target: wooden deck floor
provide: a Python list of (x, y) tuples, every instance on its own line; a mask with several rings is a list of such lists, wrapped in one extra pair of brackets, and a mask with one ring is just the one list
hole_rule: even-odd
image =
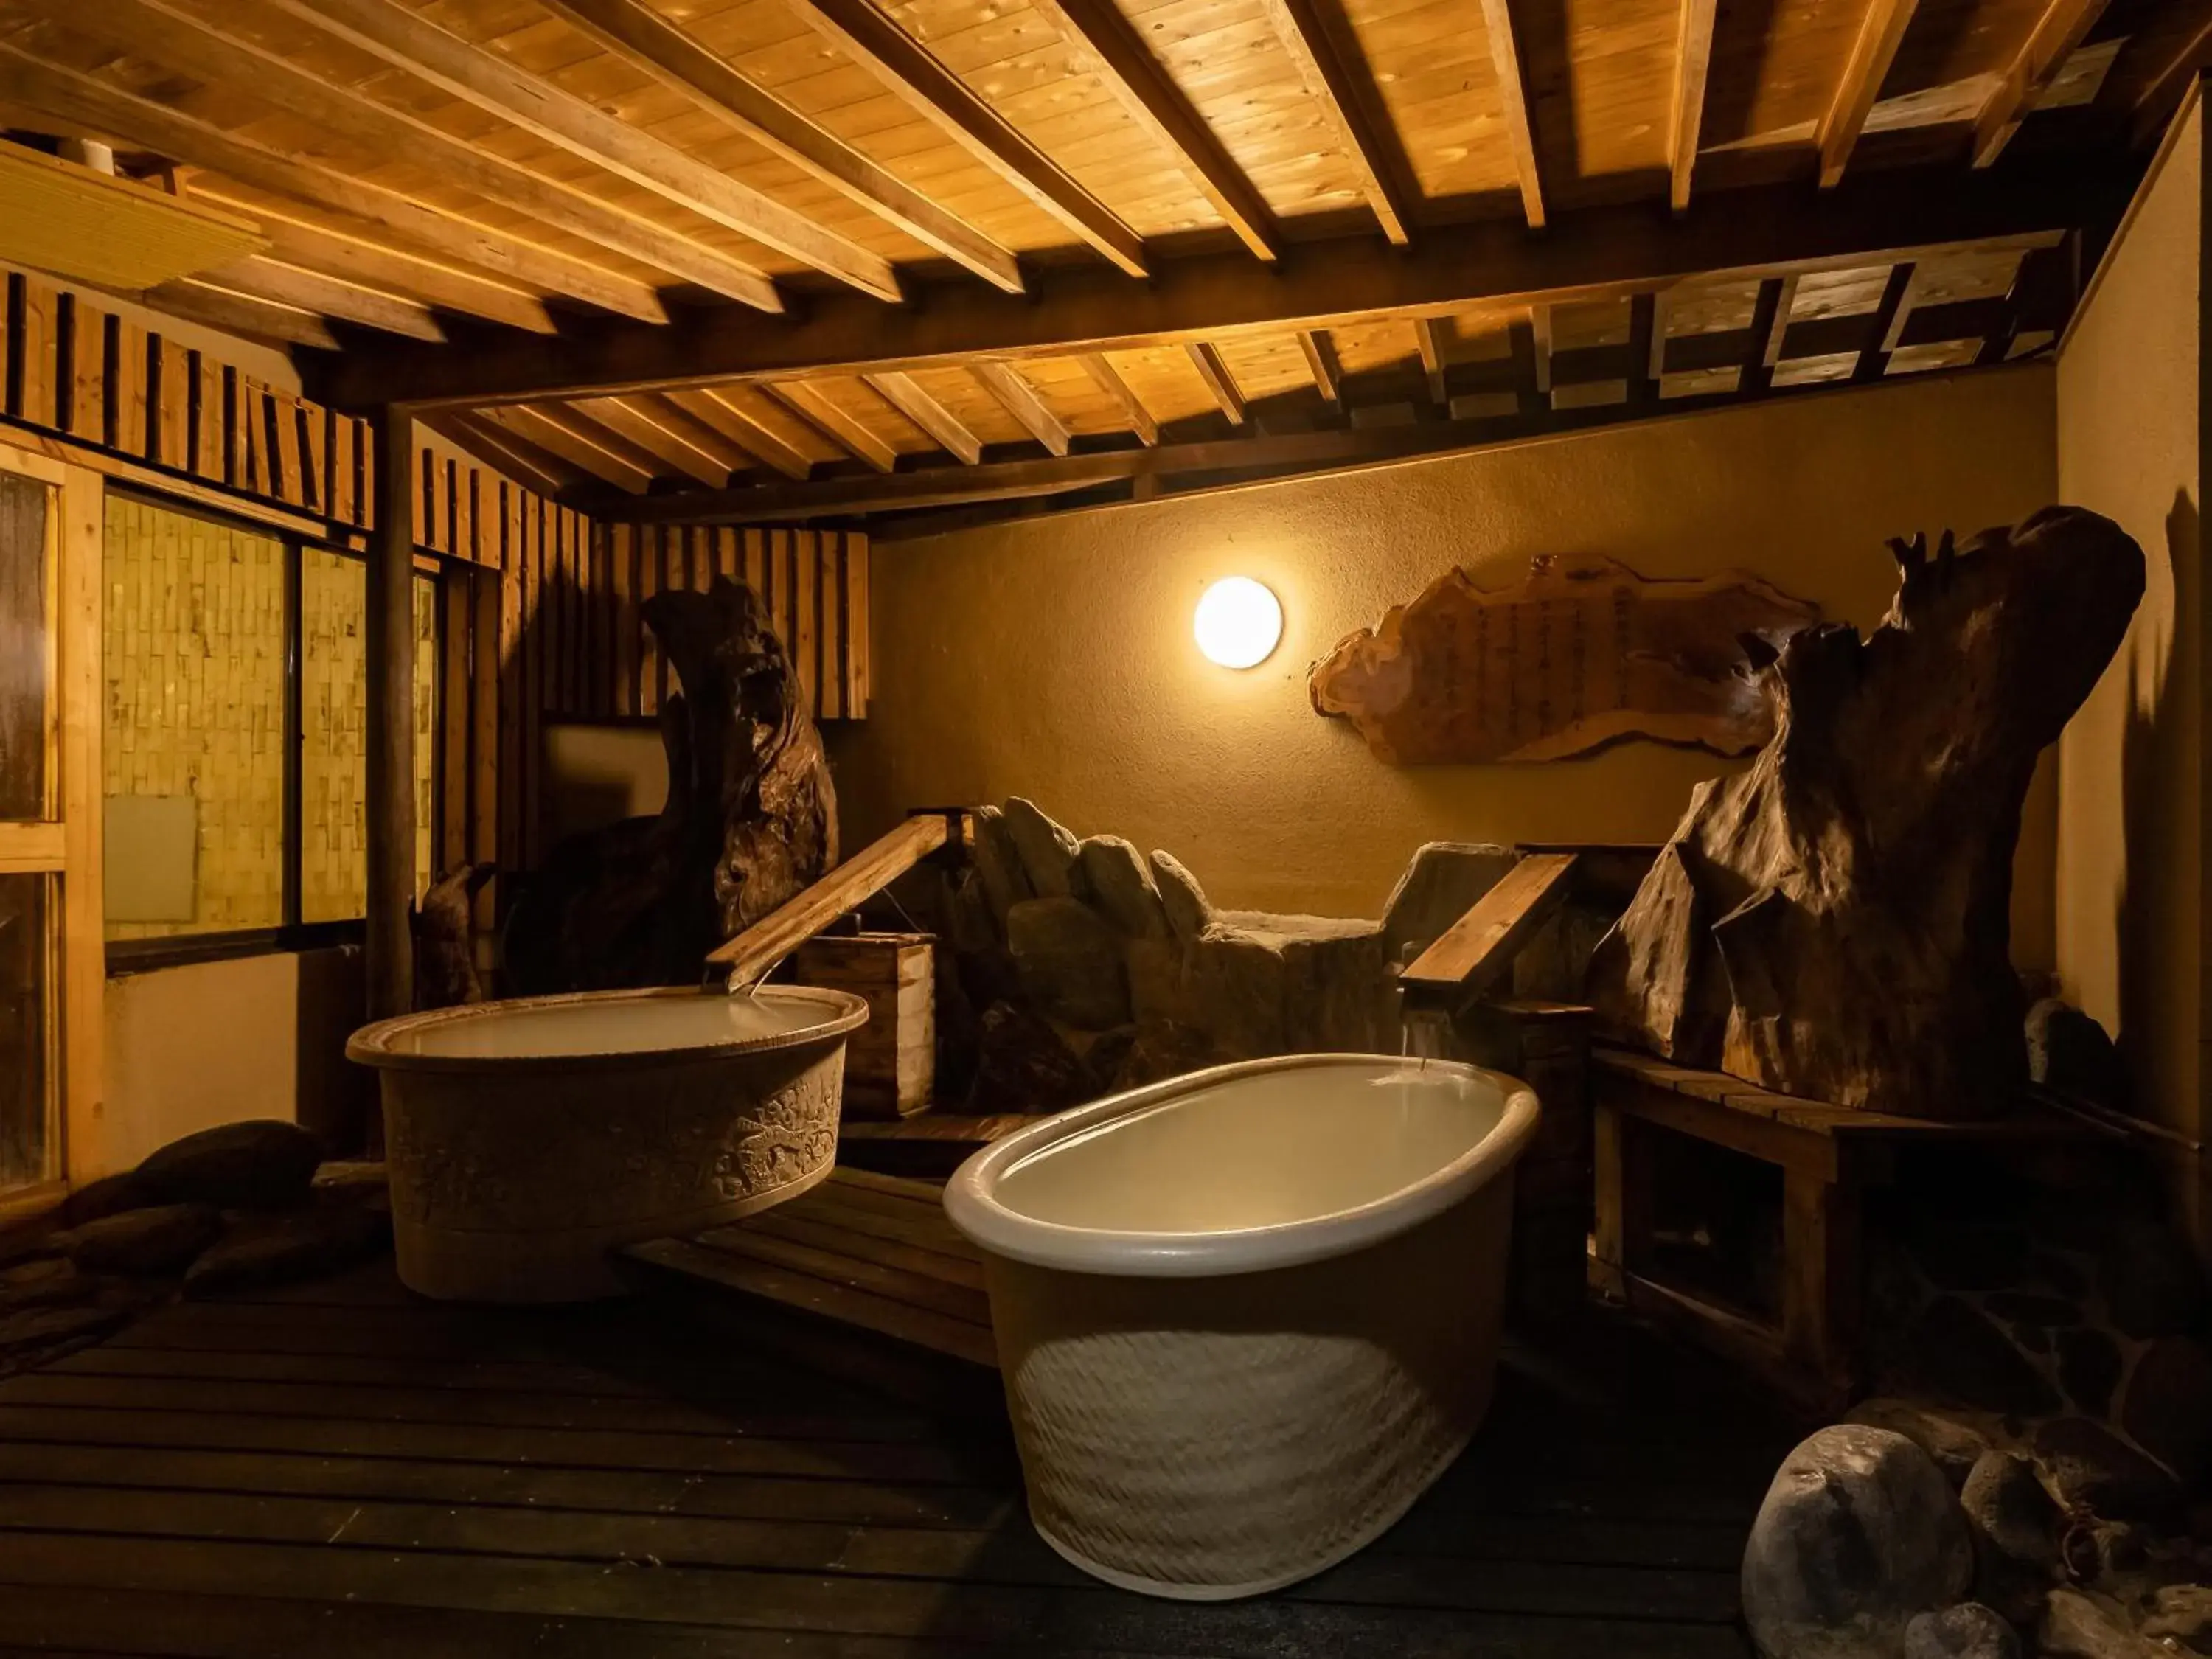
[(1104, 1588), (1064, 1565), (1030, 1531), (1008, 1450), (990, 1431), (959, 1431), (697, 1334), (650, 1304), (548, 1313), (443, 1308), (408, 1297), (383, 1265), (345, 1280), (252, 1299), (174, 1306), (44, 1371), (0, 1383), (0, 1652), (443, 1659), (509, 1654), (580, 1659), (771, 1655), (811, 1659), (1025, 1653), (1261, 1656), (1477, 1655), (1522, 1659), (1741, 1659), (1735, 1581), (1744, 1529), (1790, 1432), (1692, 1360), (1614, 1321), (1510, 1353), (1497, 1408), (1478, 1445), (1402, 1524), (1358, 1558), (1289, 1593), (1225, 1607), (1161, 1603)]

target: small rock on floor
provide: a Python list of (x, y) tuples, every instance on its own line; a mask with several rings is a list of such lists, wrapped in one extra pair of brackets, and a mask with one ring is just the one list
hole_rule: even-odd
[(1906, 1624), (1903, 1659), (2019, 1659), (2021, 1650), (2017, 1635), (2009, 1624), (1990, 1607), (1970, 1602), (1919, 1615)]
[(2038, 1634), (2038, 1653), (2045, 1659), (2159, 1659), (2167, 1651), (2136, 1635), (2117, 1604), (2091, 1593), (2063, 1588), (2053, 1591)]
[(2154, 1594), (2149, 1612), (2140, 1630), (2146, 1639), (2174, 1645), (2192, 1655), (2212, 1655), (2212, 1586), (2191, 1583), (2165, 1586)]

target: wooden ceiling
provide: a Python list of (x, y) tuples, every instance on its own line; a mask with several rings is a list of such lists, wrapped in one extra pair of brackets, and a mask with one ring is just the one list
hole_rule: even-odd
[(401, 402), (538, 489), (660, 520), (801, 519), (1113, 496), (1355, 461), (1788, 387), (2005, 362), (2049, 344), (2142, 155), (2212, 52), (2212, 0), (0, 0), (0, 122), (21, 133), (109, 141), (133, 173), (260, 226), (265, 252), (149, 293), (155, 306), (300, 348), (315, 392), (348, 407)]

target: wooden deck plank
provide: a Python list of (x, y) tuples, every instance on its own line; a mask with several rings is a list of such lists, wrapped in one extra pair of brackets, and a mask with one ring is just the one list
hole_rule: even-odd
[(941, 1213), (943, 1185), (915, 1179), (891, 1176), (842, 1165), (832, 1170), (827, 1184), (835, 1188), (861, 1191), (898, 1199), (918, 1205), (934, 1212)]
[(984, 1271), (980, 1261), (868, 1234), (823, 1219), (770, 1210), (750, 1219), (750, 1231), (896, 1267), (953, 1285), (980, 1291), (985, 1285)]
[(843, 1194), (817, 1197), (804, 1207), (781, 1206), (789, 1213), (805, 1219), (824, 1221), (868, 1236), (907, 1243), (957, 1258), (977, 1259), (972, 1249), (941, 1216), (915, 1218), (879, 1207), (849, 1205)]
[(988, 1331), (991, 1323), (988, 1300), (982, 1292), (895, 1266), (777, 1237), (739, 1224), (696, 1235), (694, 1243), (773, 1267), (787, 1268), (853, 1289), (878, 1294), (908, 1305), (927, 1309)]

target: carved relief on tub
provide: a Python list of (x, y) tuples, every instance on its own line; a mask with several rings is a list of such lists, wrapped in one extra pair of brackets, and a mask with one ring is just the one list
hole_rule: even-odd
[(835, 1158), (842, 1068), (817, 1066), (763, 1101), (757, 1111), (740, 1120), (733, 1142), (714, 1163), (714, 1184), (725, 1197), (734, 1200), (768, 1191), (802, 1178)]
[(1820, 620), (1820, 609), (1741, 570), (1697, 580), (1647, 579), (1612, 559), (1540, 556), (1519, 585), (1484, 590), (1464, 568), (1449, 570), (1408, 604), (1393, 607), (1376, 627), (1352, 633), (1309, 672), (1309, 691), (1317, 713), (1349, 719), (1377, 758), (1393, 765), (1561, 759), (1636, 736), (1736, 756), (1757, 750), (1771, 733), (1765, 700), (1748, 681), (1741, 636), (1750, 633), (1778, 641)]

